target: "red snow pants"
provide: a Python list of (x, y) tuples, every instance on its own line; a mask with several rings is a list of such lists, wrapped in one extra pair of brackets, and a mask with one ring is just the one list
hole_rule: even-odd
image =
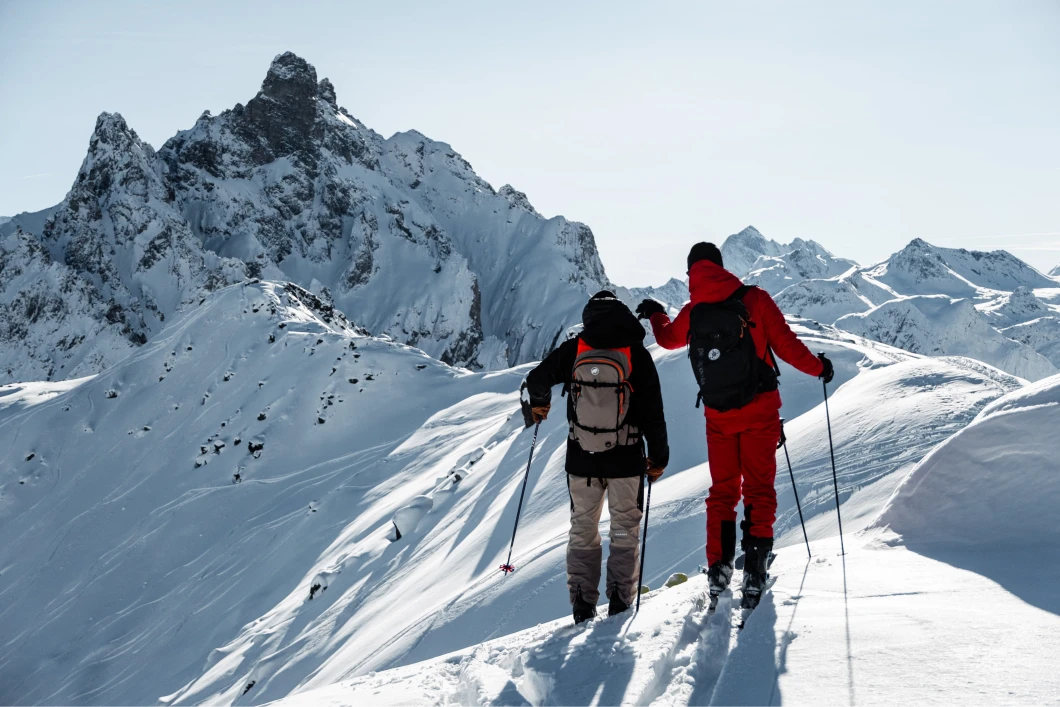
[(709, 565), (722, 560), (722, 522), (736, 520), (736, 509), (742, 493), (745, 507), (750, 507), (750, 534), (755, 537), (772, 538), (777, 506), (775, 485), (777, 445), (781, 437), (780, 398), (777, 391), (761, 394), (745, 407), (727, 412), (707, 411), (707, 442), (711, 485), (707, 499), (707, 560)]

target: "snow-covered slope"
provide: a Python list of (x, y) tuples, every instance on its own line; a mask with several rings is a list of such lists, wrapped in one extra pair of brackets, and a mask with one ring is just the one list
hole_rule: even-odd
[(989, 548), (1000, 554), (1002, 550), (1036, 551), (1042, 554), (1025, 568), (1023, 578), (1011, 578), (1033, 591), (1035, 570), (1060, 551), (1060, 536), (1055, 521), (1060, 502), (1060, 476), (1057, 472), (1060, 455), (1060, 437), (1053, 433), (1060, 428), (1060, 376), (1054, 376), (1009, 394), (987, 405), (972, 423), (930, 453), (905, 480), (876, 524), (898, 533), (906, 544), (923, 549), (931, 546), (976, 548), (981, 552)]
[(1023, 285), (1032, 288), (1056, 286), (1053, 281), (1006, 251), (1002, 250), (987, 252), (937, 247), (917, 238), (887, 260), (863, 270), (865, 274), (891, 288), (900, 294), (909, 296), (940, 294), (956, 297), (990, 296), (988, 291), (1010, 292)]
[[(566, 618), (493, 639), (424, 662), (367, 674), (281, 700), (282, 705), (605, 704), (693, 705), (840, 702), (879, 704), (932, 700), (1041, 702), (1054, 699), (1060, 680), (1047, 666), (1060, 643), (1060, 594), (1051, 583), (1060, 577), (1055, 565), (1040, 566), (1034, 582), (1017, 572), (999, 580), (954, 568), (949, 557), (941, 561), (914, 553), (877, 529), (861, 537), (851, 531), (871, 523), (918, 458), (910, 448), (906, 465), (886, 456), (896, 445), (885, 432), (899, 420), (936, 440), (948, 438), (1007, 385), (987, 393), (974, 373), (958, 374), (943, 361), (919, 359), (866, 372), (836, 392), (833, 410), (837, 431), (868, 443), (871, 452), (858, 459), (839, 454), (847, 554), (840, 557), (838, 540), (821, 532), (825, 521), (835, 524), (831, 497), (821, 509), (808, 499), (813, 559), (806, 559), (797, 528), (772, 568), (779, 580), (740, 632), (736, 628), (732, 594), (724, 593), (714, 616), (706, 613), (706, 584), (702, 576), (647, 594), (639, 615), (600, 619), (575, 629)], [(672, 521), (675, 506), (663, 502), (658, 525), (653, 522), (649, 552), (658, 555), (683, 542)], [(976, 508), (992, 504), (987, 480), (1001, 472), (978, 475), (985, 487), (974, 489)], [(915, 515), (921, 527), (934, 524), (929, 495)], [(823, 435), (819, 423), (800, 428), (801, 418), (788, 431), (804, 444), (810, 426)], [(1051, 420), (1024, 419), (1030, 430), (1050, 429)], [(994, 539), (976, 531), (977, 549), (994, 546)], [(795, 461), (798, 483), (811, 486), (800, 459)], [(1020, 507), (1015, 492), (1000, 507), (1009, 512)], [(925, 670), (946, 672), (946, 680), (923, 680)], [(978, 445), (977, 452), (998, 458), (1000, 449)], [(1047, 512), (1041, 517), (1052, 539), (1058, 537)], [(939, 417), (924, 417), (939, 402), (946, 408)], [(934, 425), (955, 415), (961, 419), (947, 429)], [(961, 484), (959, 463), (947, 483)], [(968, 659), (973, 652), (991, 666), (985, 674), (980, 660)], [(932, 398), (941, 385), (950, 392), (942, 399)], [(896, 404), (893, 408), (876, 402), (881, 394)], [(1056, 505), (1055, 490), (1050, 488), (1045, 502)], [(1001, 546), (1007, 551), (1022, 544), (1014, 539)], [(664, 478), (654, 492), (661, 495), (668, 482)], [(1026, 653), (1026, 641), (1033, 641), (1036, 651)], [(671, 492), (684, 476), (669, 481)], [(1003, 436), (993, 443), (1008, 448)]]
[[(816, 242), (797, 238), (787, 245), (766, 238), (751, 225), (738, 233), (728, 236), (720, 248), (726, 268), (740, 277), (744, 277), (754, 269), (760, 258), (779, 258), (795, 251), (806, 251), (801, 261), (801, 266), (816, 269), (822, 267), (821, 263), (810, 263), (811, 259), (820, 256), (829, 267), (834, 256)], [(790, 268), (798, 269), (799, 265), (792, 263), (782, 264), (763, 260), (761, 268), (786, 265)]]
[[(333, 86), (302, 59), (288, 52), (275, 58), (257, 96), (215, 117), (207, 113), (155, 152), (116, 113), (100, 115), (83, 166), (67, 198), (40, 225), (32, 214), (12, 220), (49, 250), (51, 257), (91, 283), (108, 316), (98, 326), (119, 322), (129, 351), (156, 333), (164, 319), (211, 290), (250, 277), (291, 280), (334, 303), (372, 331), (419, 347), (448, 363), (494, 369), (541, 357), (576, 318), (587, 296), (608, 284), (590, 229), (559, 217), (544, 219), (523, 195), (508, 185), (496, 192), (449, 146), (412, 131), (384, 139), (337, 105)], [(40, 348), (7, 356), (26, 361), (5, 380), (27, 379), (43, 369), (57, 376), (92, 357), (74, 349), (52, 353)], [(37, 322), (16, 317), (0, 325), (35, 329)]]
[(564, 619), (494, 639), (429, 661), (366, 675), (277, 701), (283, 707), (359, 707), (363, 705), (645, 705), (890, 704), (1055, 704), (1060, 678), (1052, 666), (1053, 656), (1060, 650), (1057, 583), (1060, 573), (1048, 565), (1039, 573), (1037, 603), (1027, 603), (1010, 580), (1004, 584), (941, 561), (871, 539), (847, 538), (845, 557), (834, 540), (816, 543), (813, 560), (798, 552), (782, 553), (771, 568), (779, 579), (739, 632), (730, 594), (723, 594), (715, 614), (706, 613), (706, 577), (696, 575), (683, 584), (651, 592), (635, 617), (600, 618), (581, 628)]
[(1060, 367), (1060, 317), (1049, 316), (1014, 325), (1001, 330), (1002, 335), (1027, 345), (1052, 362), (1054, 366)]
[(30, 380), (74, 377), (96, 372), (121, 360), (130, 350), (130, 336), (136, 336), (129, 324), (121, 319), (120, 310), (103, 298), (99, 291), (89, 279), (61, 262), (53, 260), (47, 249), (36, 239), (17, 228), (6, 236), (0, 237), (0, 380), (12, 380), (18, 377)]
[(642, 300), (648, 298), (656, 299), (667, 306), (673, 316), (690, 300), (690, 296), (687, 281), (671, 278), (668, 282), (659, 287), (629, 288), (632, 309)]
[(1037, 297), (1032, 288), (1021, 286), (1011, 293), (1000, 296), (996, 299), (976, 306), (992, 325), (999, 328), (1003, 328), (1026, 322), (1043, 317), (1060, 315), (1060, 308), (1054, 309)]
[(841, 278), (823, 280), (819, 279), (807, 280), (791, 285), (780, 292), (775, 298), (778, 307), (787, 314), (830, 324), (847, 314), (867, 311), (875, 306), (873, 302), (855, 288), (850, 280)]
[(849, 260), (837, 258), (816, 244), (797, 246), (793, 243), (792, 250), (779, 256), (764, 256), (755, 261), (749, 273), (743, 278), (746, 284), (758, 286), (775, 295), (793, 284), (810, 279), (823, 279), (836, 278), (857, 268), (857, 264)]
[(889, 301), (864, 313), (847, 315), (835, 321), (838, 328), (913, 352), (931, 355), (957, 355), (966, 356), (988, 363), (1012, 374), (1030, 380), (1037, 380), (1057, 373), (1057, 368), (1032, 348), (1006, 337), (988, 323), (968, 299), (953, 300), (943, 295), (900, 298)]
[[(516, 547), (516, 573), (505, 579), (494, 571), (506, 554), (530, 441), (518, 420), (516, 388), (526, 369), (490, 374), (462, 374), (401, 345), (366, 336), (327, 305), (298, 288), (262, 283), (226, 287), (167, 323), (161, 334), (110, 370), (67, 391), (11, 386), (0, 391), (0, 450), (0, 533), (13, 540), (0, 547), (0, 703), (118, 703), (259, 703), (346, 678), (433, 657), (566, 615), (562, 576), (568, 502), (562, 467), (566, 429), (559, 414), (542, 425)], [(1011, 377), (970, 361), (922, 358), (825, 327), (797, 323), (803, 336), (836, 360), (838, 386), (831, 403), (842, 497), (851, 530), (870, 517), (873, 500), (888, 496), (901, 471), (970, 419), (984, 404), (1019, 384)], [(675, 569), (693, 570), (702, 559), (703, 496), (710, 483), (702, 428), (684, 352), (657, 352), (673, 448), (671, 468), (653, 494), (652, 535), (645, 579), (655, 587)], [(784, 370), (782, 390), (789, 422), (790, 446), (812, 539), (834, 535), (830, 471), (819, 381)], [(780, 529), (784, 548), (799, 540), (789, 483), (781, 475)]]
[[(223, 655), (209, 653), (292, 591), (305, 601), (296, 573), (307, 571), (352, 520), (370, 524), (385, 521), (361, 512), (368, 506), (383, 515), (437, 485), (439, 503), (453, 482), (445, 473), (465, 463), (446, 453), (462, 443), (472, 453), (505, 424), (519, 379), (511, 373), (488, 377), (462, 375), (414, 349), (366, 336), (334, 309), (297, 287), (261, 283), (227, 287), (172, 321), (162, 334), (117, 366), (57, 397), (29, 396), (25, 385), (0, 388), (0, 400), (15, 400), (0, 411), (0, 532), (7, 540), (0, 549), (0, 703), (147, 704), (190, 680)], [(432, 443), (427, 425), (422, 448), (398, 449), (435, 411), (464, 400), (477, 413), (471, 426), (437, 427), (450, 447)], [(440, 478), (406, 485), (402, 467), (427, 464)], [(344, 570), (341, 562), (312, 570), (336, 576)], [(358, 577), (358, 559), (350, 559), (348, 580)], [(359, 537), (362, 525), (347, 530)]]
[(1060, 265), (1055, 266), (1049, 273), (1050, 276), (1054, 278), (1060, 278)]

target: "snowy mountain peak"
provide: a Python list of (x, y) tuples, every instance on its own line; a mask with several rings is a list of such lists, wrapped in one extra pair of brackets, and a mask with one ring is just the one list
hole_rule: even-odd
[(283, 102), (292, 99), (303, 101), (316, 97), (317, 79), (315, 68), (304, 59), (291, 52), (287, 51), (275, 57), (269, 68), (261, 88), (260, 96)]
[(1005, 250), (987, 252), (938, 247), (916, 237), (904, 248), (885, 261), (864, 270), (867, 274), (903, 294), (916, 295), (940, 293), (955, 297), (989, 296), (983, 290), (1010, 292), (1022, 285), (1032, 287), (1051, 287), (1056, 283)]
[(498, 190), (498, 194), (508, 200), (512, 206), (523, 209), (539, 217), (540, 215), (530, 202), (526, 194), (515, 189), (510, 184), (506, 184)]
[(820, 256), (827, 260), (835, 259), (830, 252), (812, 240), (794, 239), (790, 244), (784, 244), (765, 238), (754, 226), (749, 226), (738, 233), (728, 237), (721, 246), (725, 267), (738, 276), (743, 278), (753, 270), (769, 267), (772, 263), (758, 262), (762, 258), (778, 258), (794, 251), (804, 251), (813, 256)]
[[(25, 362), (0, 371), (7, 381), (47, 372), (64, 376), (75, 364), (82, 375), (95, 372), (118, 355), (85, 357), (89, 331), (98, 332), (116, 323), (128, 346), (139, 346), (162, 329), (165, 319), (204, 294), (247, 277), (291, 281), (328, 300), (372, 331), (420, 348), (447, 363), (475, 368), (498, 368), (541, 358), (574, 321), (589, 294), (609, 286), (590, 228), (560, 217), (544, 219), (521, 193), (509, 186), (499, 194), (450, 146), (411, 130), (384, 140), (337, 105), (335, 87), (302, 58), (289, 52), (275, 57), (256, 96), (215, 116), (208, 112), (156, 150), (140, 140), (118, 113), (101, 114), (77, 179), (63, 204), (3, 225), (5, 236), (19, 224), (46, 247), (57, 267), (67, 268), (46, 294), (49, 301), (63, 298), (58, 282), (73, 277), (79, 284), (67, 292), (92, 290), (85, 306), (56, 307), (55, 312), (80, 317), (79, 334), (56, 335), (73, 347), (59, 352), (45, 344), (52, 335), (43, 331), (21, 339), (38, 341), (29, 357), (16, 338), (0, 342), (0, 363)], [(19, 331), (42, 327), (19, 307), (1, 311), (0, 329)], [(0, 297), (18, 299), (14, 281), (0, 274)], [(533, 281), (533, 296), (523, 287)], [(61, 320), (47, 325), (64, 329)]]
[(319, 98), (329, 104), (333, 108), (338, 110), (337, 99), (335, 89), (329, 79), (325, 78), (320, 80), (318, 87), (318, 94)]
[(1060, 264), (1059, 264), (1049, 272), (1049, 276), (1056, 278), (1060, 278)]
[(95, 152), (100, 150), (100, 146), (106, 146), (112, 150), (121, 150), (131, 148), (140, 148), (144, 145), (135, 132), (128, 125), (123, 116), (119, 113), (102, 112), (98, 117), (90, 141), (89, 152)]

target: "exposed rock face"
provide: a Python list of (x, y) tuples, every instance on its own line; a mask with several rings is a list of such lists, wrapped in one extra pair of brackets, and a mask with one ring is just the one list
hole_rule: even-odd
[[(200, 299), (202, 293), (246, 277), (289, 280), (330, 299), (358, 323), (458, 366), (496, 368), (540, 358), (578, 317), (587, 296), (609, 285), (589, 227), (559, 217), (544, 219), (522, 193), (507, 185), (497, 193), (449, 146), (409, 131), (384, 140), (338, 105), (334, 86), (302, 58), (288, 52), (275, 58), (256, 97), (217, 116), (206, 113), (155, 152), (116, 114), (101, 114), (83, 165), (66, 200), (43, 218), (28, 214), (2, 226), (1, 236), (21, 225), (19, 253), (36, 252), (26, 239), (34, 240), (91, 293), (79, 316), (92, 318), (93, 307), (108, 314), (97, 320), (100, 330), (113, 326), (129, 348), (143, 343), (163, 326), (166, 315)], [(96, 372), (109, 358), (85, 357), (76, 351), (52, 355), (40, 348), (23, 368), (14, 364), (0, 371), (0, 381), (69, 372), (68, 361), (81, 360), (79, 372)], [(8, 306), (0, 327), (34, 328)], [(0, 273), (0, 291), (11, 290), (11, 280)]]
[(95, 286), (76, 271), (54, 260), (41, 242), (20, 229), (0, 239), (0, 379), (9, 381), (19, 377), (25, 380), (76, 377), (87, 375), (114, 364), (125, 355), (138, 335), (127, 322), (124, 310), (119, 305), (105, 301)]

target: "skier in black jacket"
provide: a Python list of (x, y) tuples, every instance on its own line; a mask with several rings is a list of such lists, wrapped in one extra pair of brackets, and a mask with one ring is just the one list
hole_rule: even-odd
[[(606, 495), (611, 519), (606, 589), (610, 616), (626, 610), (631, 605), (639, 586), (639, 539), (643, 500), (643, 476), (654, 482), (663, 474), (669, 455), (661, 389), (654, 361), (643, 345), (645, 331), (631, 311), (612, 293), (604, 290), (591, 298), (582, 312), (583, 330), (579, 336), (561, 344), (527, 375), (526, 384), (534, 420), (540, 423), (550, 411), (552, 386), (563, 384), (567, 397), (567, 417), (570, 427), (565, 460), (571, 501), (571, 527), (567, 551), (568, 586), (576, 624), (596, 616), (602, 555), (598, 525)], [(586, 423), (610, 404), (602, 419), (615, 419), (616, 410), (621, 409), (615, 429), (601, 429), (600, 423)], [(618, 377), (619, 384), (594, 382), (600, 371)]]

